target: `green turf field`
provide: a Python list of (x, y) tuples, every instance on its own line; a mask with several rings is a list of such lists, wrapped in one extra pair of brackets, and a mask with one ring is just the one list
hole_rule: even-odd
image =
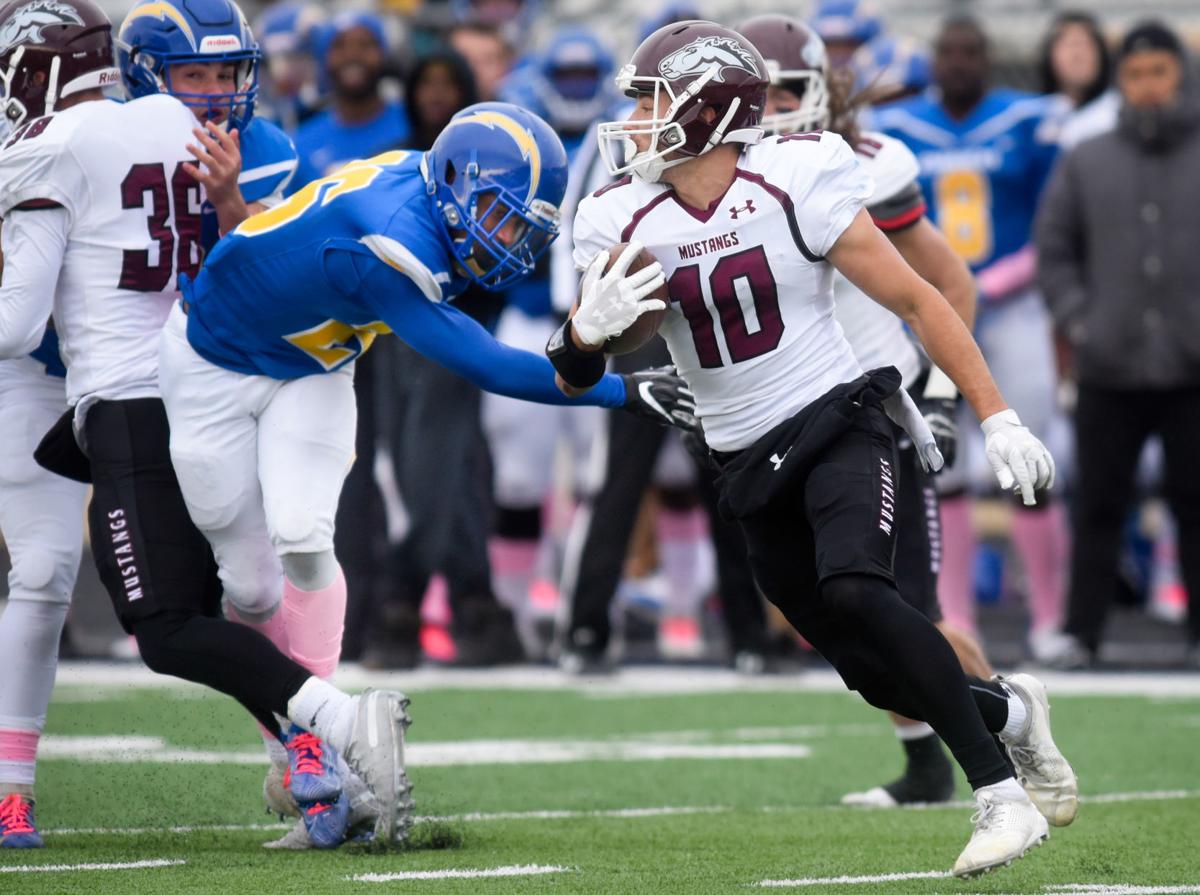
[[(459, 841), (454, 847), (392, 854), (266, 852), (260, 845), (284, 830), (262, 811), (260, 788), (264, 765), (256, 729), (234, 704), (196, 689), (107, 684), (84, 686), (78, 669), (55, 693), (39, 775), (39, 819), (49, 846), (43, 851), (0, 852), (0, 893), (247, 893), (496, 892), (689, 893), (757, 891), (762, 881), (793, 881), (787, 889), (812, 893), (1010, 893), (1128, 895), (1200, 891), (1200, 685), (1172, 696), (1053, 696), (1056, 737), (1078, 771), (1087, 801), (1077, 821), (1010, 869), (968, 882), (916, 874), (948, 870), (969, 835), (970, 807), (865, 812), (836, 805), (842, 792), (883, 782), (899, 768), (900, 752), (885, 718), (850, 694), (761, 688), (730, 692), (651, 693), (623, 691), (619, 682), (594, 692), (571, 689), (482, 689), (492, 678), (481, 674), (477, 689), (418, 689), (413, 692), (410, 772), (422, 821), (417, 838)], [(414, 872), (489, 871), (515, 875), (472, 878), (388, 878)], [(900, 880), (821, 882), (816, 879), (904, 874)], [(110, 869), (78, 869), (78, 865), (138, 864)]]

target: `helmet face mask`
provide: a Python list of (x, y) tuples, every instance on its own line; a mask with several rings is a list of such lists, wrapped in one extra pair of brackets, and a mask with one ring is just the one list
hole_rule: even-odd
[[(601, 122), (597, 134), (602, 158), (613, 177), (631, 173), (648, 182), (658, 182), (663, 171), (688, 161), (690, 157), (681, 155), (669, 160), (667, 156), (676, 151), (686, 142), (686, 135), (681, 122), (677, 119), (685, 103), (692, 99), (693, 92), (677, 98), (668, 82), (661, 78), (634, 78), (633, 66), (627, 64), (617, 78), (618, 87), (627, 94), (652, 98), (650, 117), (631, 117), (625, 121)], [(634, 137), (648, 137), (648, 147), (640, 152)]]
[[(175, 97), (191, 109), (201, 120), (213, 120), (221, 127), (244, 127), (252, 115), (257, 92), (257, 71), (258, 57), (256, 51), (233, 58), (225, 58), (218, 61), (196, 58), (167, 63), (161, 67), (161, 73), (157, 75), (159, 91)], [(180, 68), (194, 64), (234, 66), (233, 89), (229, 91), (191, 92), (181, 83)]]
[(767, 135), (780, 135), (824, 129), (829, 123), (829, 97), (826, 79), (822, 73), (814, 70), (790, 70), (784, 71), (776, 69), (771, 72), (772, 87), (780, 87), (794, 95), (799, 101), (795, 108), (764, 114), (762, 125)]
[(490, 289), (499, 289), (532, 272), (536, 263), (559, 233), (560, 214), (557, 207), (541, 200), (534, 200), (526, 210), (521, 201), (506, 190), (480, 183), (468, 196), (465, 209), (454, 202), (443, 210), (455, 248), (456, 258), (476, 281)]
[[(755, 143), (763, 136), (760, 125), (768, 81), (765, 61), (752, 44), (736, 32), (711, 22), (690, 21), (666, 25), (646, 38), (617, 76), (617, 88), (627, 96), (652, 101), (649, 118), (637, 112), (629, 120), (600, 123), (598, 131), (600, 150), (609, 172), (615, 176), (631, 173), (646, 181), (656, 182), (664, 171), (725, 143)], [(649, 137), (647, 148), (637, 150), (633, 137)], [(711, 115), (701, 114), (711, 108)]]

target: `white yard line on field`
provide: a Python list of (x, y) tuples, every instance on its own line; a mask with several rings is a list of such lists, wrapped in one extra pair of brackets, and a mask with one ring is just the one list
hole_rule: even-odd
[(0, 873), (72, 872), (81, 871), (110, 871), (155, 868), (184, 865), (187, 861), (180, 859), (154, 859), (122, 863), (90, 863), (66, 865), (22, 865), (0, 866)]
[[(682, 668), (666, 666), (626, 666), (610, 676), (580, 678), (535, 665), (483, 670), (426, 668), (403, 672), (371, 672), (353, 663), (342, 663), (334, 677), (337, 684), (348, 687), (398, 688), (410, 693), (446, 689), (577, 691), (588, 697), (603, 698), (646, 697), (729, 692), (848, 692), (834, 671), (821, 669), (786, 675), (747, 676), (722, 668)], [(1200, 698), (1200, 674), (1170, 673), (1062, 673), (1035, 671), (1053, 695), (1126, 695), (1130, 696)], [(152, 673), (139, 663), (72, 661), (59, 664), (58, 687), (143, 687), (204, 691), (200, 686)]]
[(407, 871), (384, 873), (371, 873), (345, 877), (349, 881), (373, 883), (412, 880), (466, 879), (527, 876), (571, 872), (571, 868), (552, 865), (513, 865), (493, 868), (479, 869), (452, 869), (432, 871)]
[[(632, 736), (622, 740), (473, 740), (409, 743), (406, 749), (407, 764), (412, 767), (430, 767), (517, 764), (553, 764), (583, 762), (625, 762), (698, 759), (715, 760), (802, 759), (811, 755), (810, 747), (796, 743), (751, 742), (721, 743), (670, 742), (664, 737), (645, 741)], [(215, 764), (260, 765), (266, 762), (261, 747), (218, 750), (209, 750), (170, 746), (162, 737), (113, 735), (105, 736), (69, 736), (53, 735), (41, 738), (40, 749), (43, 760), (66, 759), (97, 763)]]
[(769, 880), (763, 880), (757, 883), (758, 887), (771, 888), (801, 887), (835, 885), (853, 885), (890, 882), (917, 879), (949, 878), (951, 874), (945, 871), (915, 871), (875, 875)]

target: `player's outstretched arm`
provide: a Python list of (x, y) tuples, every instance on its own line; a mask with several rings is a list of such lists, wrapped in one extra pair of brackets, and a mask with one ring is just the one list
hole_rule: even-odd
[(506, 346), (496, 340), (476, 321), (447, 302), (435, 302), (426, 297), (406, 275), (372, 257), (355, 254), (342, 260), (353, 265), (358, 285), (356, 293), (392, 331), (417, 351), (452, 370), (487, 391), (532, 402), (563, 405), (568, 404), (622, 407), (626, 400), (626, 389), (621, 377), (606, 375), (587, 394), (574, 398), (566, 395), (555, 386), (555, 369), (544, 356)]
[(53, 308), (53, 301), (59, 272), (68, 241), (70, 214), (63, 207), (10, 211), (3, 223), (3, 242), (5, 250), (5, 265), (0, 293), (0, 358), (21, 357), (34, 351), (40, 343)]
[(969, 330), (936, 288), (921, 278), (907, 263), (874, 224), (865, 210), (860, 212), (827, 253), (828, 260), (853, 283), (880, 304), (897, 314), (913, 329), (934, 362), (951, 378), (983, 422), (988, 455), (1003, 488), (1018, 486), (1026, 504), (1034, 504), (1034, 490), (1052, 486), (1055, 468), (1049, 452), (1020, 422), (1015, 412), (1008, 408)]

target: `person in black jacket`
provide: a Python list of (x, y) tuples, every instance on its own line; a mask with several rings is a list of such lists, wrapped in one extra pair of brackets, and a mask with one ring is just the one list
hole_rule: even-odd
[(1166, 466), (1164, 491), (1178, 525), (1182, 574), (1189, 593), (1188, 662), (1200, 666), (1200, 477), (1195, 460), (1200, 451), (1200, 255), (1200, 105), (1187, 84), (1188, 59), (1179, 38), (1160, 22), (1144, 22), (1128, 32), (1120, 49), (1117, 80), (1122, 99), (1116, 129), (1082, 143), (1060, 160), (1041, 202), (1036, 229), (1040, 281), (1057, 326), (1070, 346), (1079, 387), (1075, 418), (1078, 480), (1073, 510), (1074, 548), (1065, 643), (1055, 660), (1065, 667), (1094, 660), (1117, 583), (1117, 558), (1123, 525), (1133, 496), (1136, 466), (1145, 441), (1154, 433), (1161, 439)]

